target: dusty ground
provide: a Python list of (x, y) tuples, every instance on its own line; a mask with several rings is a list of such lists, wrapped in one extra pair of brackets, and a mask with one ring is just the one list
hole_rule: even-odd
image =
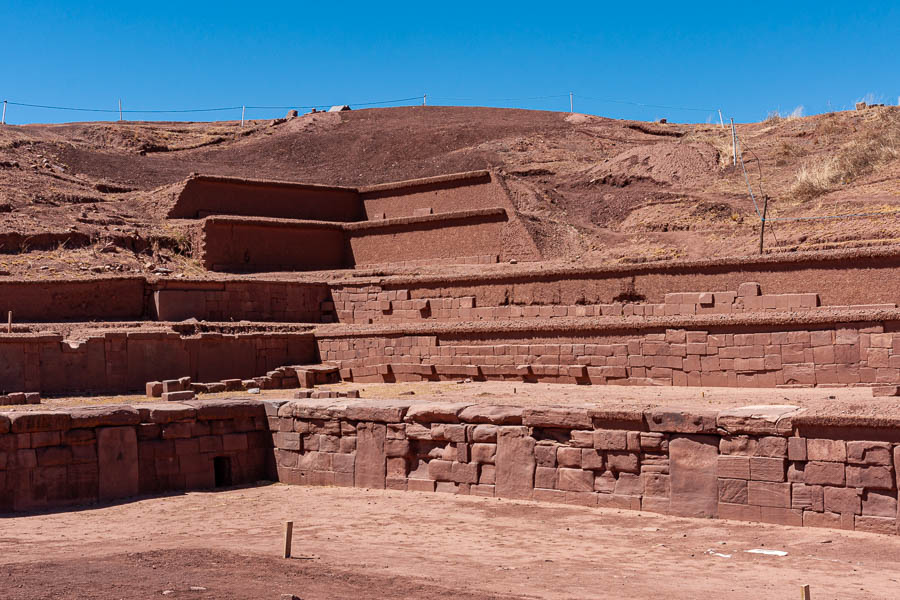
[[(815, 600), (886, 599), (900, 596), (900, 538), (859, 533), (665, 517), (645, 513), (438, 494), (269, 485), (260, 487), (150, 498), (118, 505), (3, 519), (0, 540), (0, 584), (8, 600), (158, 598), (276, 599), (284, 592), (304, 598), (602, 598), (620, 599), (695, 598), (799, 598), (800, 585), (809, 583)], [(279, 557), (283, 521), (295, 521), (293, 560)], [(749, 549), (786, 550), (786, 557), (748, 554)]]
[[(0, 271), (31, 277), (92, 276), (101, 273), (149, 273), (161, 267), (190, 276), (202, 275), (185, 234), (160, 219), (160, 188), (184, 178), (191, 172), (348, 185), (367, 184), (483, 168), (496, 168), (508, 177), (512, 198), (546, 259), (583, 264), (748, 255), (756, 252), (759, 221), (742, 170), (731, 165), (731, 132), (710, 124), (662, 124), (615, 120), (585, 115), (505, 109), (450, 107), (401, 107), (304, 116), (279, 123), (262, 122), (172, 123), (110, 122), (0, 127), (0, 252)], [(770, 219), (878, 212), (877, 217), (771, 223), (768, 247), (774, 251), (880, 245), (900, 242), (900, 108), (881, 108), (737, 125), (750, 181), (757, 196), (771, 195)], [(797, 186), (801, 173), (813, 173), (821, 185)]]
[[(359, 390), (361, 398), (398, 399), (412, 403), (433, 401), (530, 406), (598, 404), (608, 408), (637, 409), (641, 410), (657, 406), (667, 406), (688, 409), (719, 409), (756, 405), (791, 405), (809, 409), (821, 414), (852, 414), (858, 416), (900, 416), (900, 397), (873, 397), (870, 388), (803, 388), (781, 389), (621, 386), (586, 386), (571, 384), (503, 382), (498, 381), (468, 382), (379, 383), (345, 383), (317, 386), (318, 390)], [(105, 404), (137, 404), (147, 402), (158, 402), (160, 398), (148, 398), (141, 394), (44, 398), (41, 405), (29, 406), (0, 407), (0, 410), (36, 410)], [(232, 392), (199, 395), (200, 399), (220, 399), (234, 397), (265, 399), (288, 399), (293, 397), (294, 390), (262, 390), (259, 395), (239, 394)]]

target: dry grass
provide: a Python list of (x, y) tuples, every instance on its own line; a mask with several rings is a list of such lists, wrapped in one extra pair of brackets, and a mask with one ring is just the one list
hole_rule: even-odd
[(900, 114), (892, 111), (883, 113), (878, 119), (874, 119), (854, 135), (853, 139), (841, 148), (837, 155), (802, 164), (797, 172), (795, 182), (791, 190), (793, 197), (802, 200), (808, 200), (829, 192), (839, 185), (845, 185), (873, 172), (877, 167), (900, 157)]
[(730, 129), (727, 130), (716, 127), (715, 129), (706, 129), (689, 133), (682, 139), (682, 143), (690, 144), (699, 143), (705, 143), (710, 145), (717, 151), (719, 168), (724, 168), (730, 166), (732, 161), (732, 141)]

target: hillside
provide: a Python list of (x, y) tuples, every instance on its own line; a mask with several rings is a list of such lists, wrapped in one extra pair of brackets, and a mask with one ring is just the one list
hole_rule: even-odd
[[(486, 168), (504, 173), (517, 210), (547, 261), (584, 264), (749, 255), (758, 252), (759, 221), (742, 170), (731, 165), (731, 133), (717, 125), (660, 124), (615, 120), (585, 115), (504, 109), (443, 107), (404, 107), (309, 115), (283, 121), (195, 123), (104, 122), (0, 127), (0, 269), (10, 275), (42, 278), (108, 272), (149, 272), (161, 267), (194, 276), (203, 272), (190, 256), (190, 242), (160, 218), (161, 188), (195, 173), (332, 184), (360, 185)], [(755, 194), (769, 194), (769, 218), (804, 218), (770, 223), (767, 247), (771, 252), (891, 244), (900, 238), (900, 116), (900, 107), (877, 107), (859, 111), (738, 125), (748, 177)], [(809, 217), (875, 212), (885, 216), (810, 220)]]

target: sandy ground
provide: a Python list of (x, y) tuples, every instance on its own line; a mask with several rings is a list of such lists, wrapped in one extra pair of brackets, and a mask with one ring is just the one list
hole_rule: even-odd
[[(358, 390), (362, 399), (399, 399), (411, 402), (437, 401), (528, 406), (541, 405), (573, 405), (598, 404), (607, 407), (632, 408), (646, 408), (657, 406), (698, 409), (718, 409), (762, 404), (791, 405), (827, 412), (888, 415), (900, 413), (900, 397), (873, 397), (870, 388), (758, 388), (669, 387), (598, 385), (590, 386), (571, 384), (507, 382), (499, 381), (475, 382), (460, 380), (443, 382), (396, 383), (344, 383), (316, 386), (316, 390), (348, 391)], [(40, 406), (15, 406), (15, 410), (36, 410), (107, 404), (137, 404), (145, 402), (158, 402), (160, 398), (149, 398), (141, 394), (45, 398)], [(233, 397), (264, 399), (292, 399), (296, 390), (262, 390), (260, 395), (232, 392), (199, 395), (199, 399), (217, 399)]]
[[(883, 599), (900, 597), (900, 538), (852, 532), (665, 517), (645, 513), (461, 496), (337, 488), (294, 487), (277, 484), (224, 491), (155, 497), (112, 506), (6, 518), (0, 521), (0, 588), (8, 600), (156, 598), (276, 598), (291, 592), (302, 598), (602, 598), (619, 599), (694, 598), (800, 598), (800, 585), (811, 584), (813, 599)], [(293, 559), (280, 558), (283, 521), (295, 521)], [(756, 548), (787, 551), (784, 557), (745, 553)]]

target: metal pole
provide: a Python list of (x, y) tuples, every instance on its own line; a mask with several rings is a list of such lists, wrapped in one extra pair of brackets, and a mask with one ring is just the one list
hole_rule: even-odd
[(118, 102), (119, 108), (119, 121), (121, 121), (123, 120), (122, 111), (122, 102), (120, 98)]
[(241, 121), (241, 126), (243, 129), (245, 117), (245, 106), (242, 106)]
[(733, 118), (731, 120), (732, 137), (733, 145), (733, 165), (736, 166), (737, 155), (736, 150), (736, 133)]
[(763, 255), (764, 247), (764, 236), (765, 226), (767, 211), (767, 207), (769, 199), (768, 195), (764, 195), (764, 206), (761, 221), (760, 241), (759, 248), (759, 253)]
[(573, 98), (574, 96), (573, 92), (570, 92), (570, 113), (573, 113), (574, 111), (574, 102)]
[(423, 94), (423, 106), (426, 106), (427, 104), (427, 94)]
[(5, 124), (5, 118), (7, 107), (7, 100), (4, 100), (3, 103), (2, 113), (2, 117), (0, 117), (0, 124)]
[(719, 115), (721, 128), (724, 128), (724, 124), (721, 110), (719, 108), (718, 113)]

